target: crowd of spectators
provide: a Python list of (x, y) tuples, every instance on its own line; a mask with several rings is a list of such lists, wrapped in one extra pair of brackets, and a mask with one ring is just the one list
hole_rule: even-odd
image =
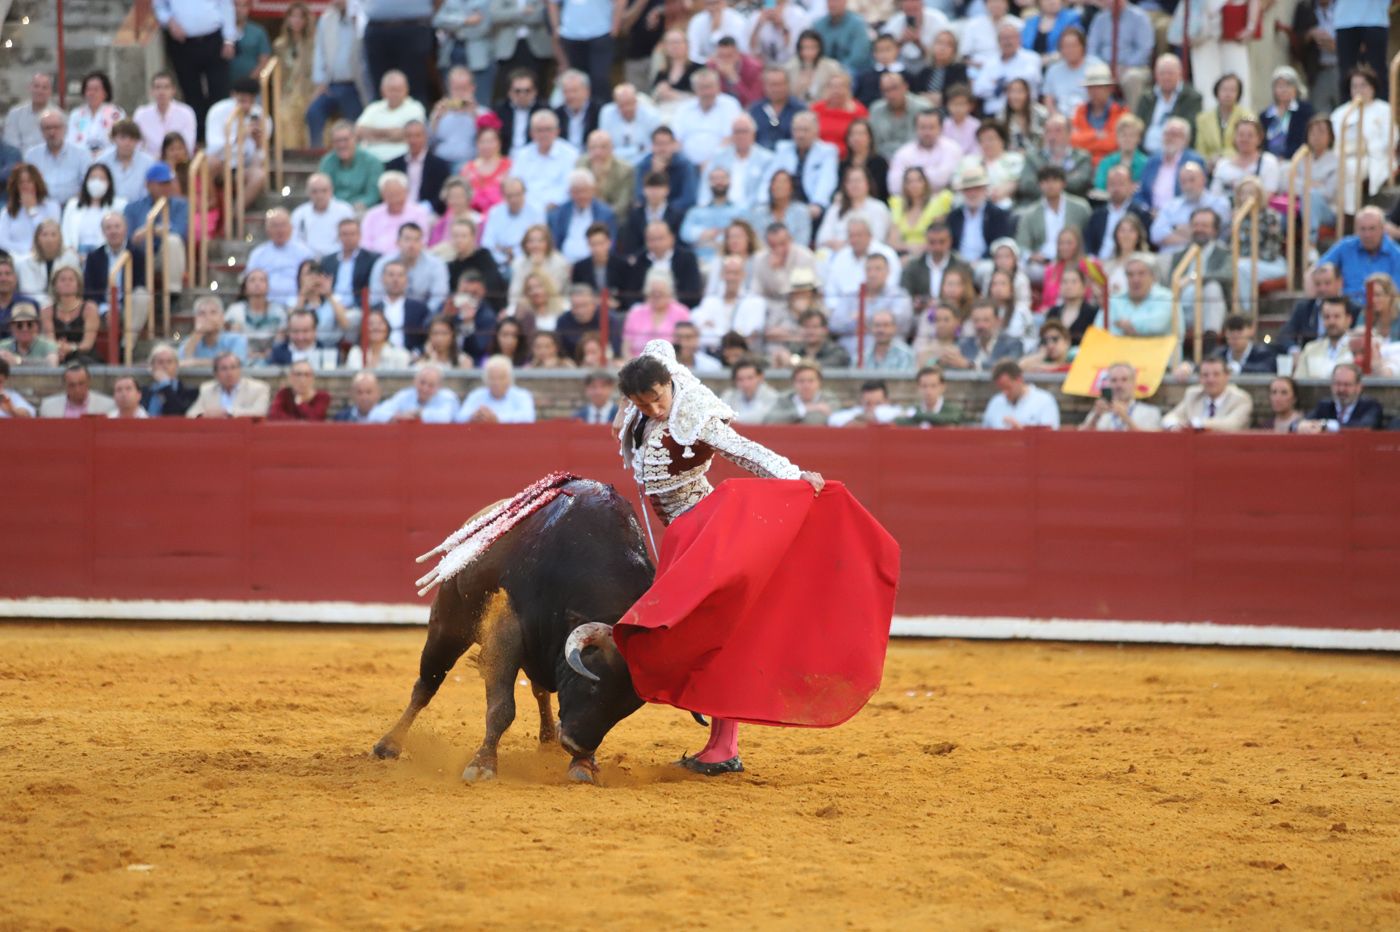
[[(1059, 426), (1058, 405), (1022, 373), (1067, 371), (1091, 325), (1125, 338), (1173, 335), (1194, 350), (1166, 287), (1192, 247), (1201, 250), (1203, 275), (1189, 275), (1179, 305), (1187, 318), (1200, 290), (1206, 364), (1170, 374), (1201, 383), (1165, 416), (1118, 395), (1111, 372), (1087, 427), (1142, 429), (1237, 425), (1241, 399), (1208, 370), (1330, 379), (1364, 356), (1382, 376), (1400, 372), (1395, 280), (1400, 277), (1400, 205), (1388, 216), (1376, 204), (1390, 178), (1397, 139), (1384, 80), (1388, 21), (1383, 6), (1346, 0), (1190, 5), (1163, 0), (1011, 3), (1007, 0), (573, 0), (332, 0), (319, 15), (295, 1), (277, 23), (251, 20), (248, 0), (156, 0), (170, 69), (151, 78), (148, 100), (125, 112), (104, 73), (85, 74), (75, 108), (59, 111), (50, 77), (39, 73), (7, 112), (0, 150), (0, 358), (8, 365), (65, 365), (69, 376), (102, 359), (98, 336), (109, 313), (108, 273), (125, 252), (131, 256), (138, 323), (153, 311), (146, 268), (178, 294), (185, 289), (185, 242), (217, 235), (222, 192), (189, 176), (189, 158), (203, 147), (217, 180), (234, 163), (252, 200), (268, 187), (263, 141), (323, 152), (298, 207), (266, 209), (232, 300), (191, 287), (186, 306), (194, 321), (185, 340), (156, 348), (140, 410), (323, 419), (332, 413), (315, 375), (339, 368), (360, 372), (347, 420), (533, 421), (534, 400), (512, 382), (515, 369), (582, 369), (593, 415), (603, 375), (654, 338), (668, 339), (698, 372), (731, 371), (730, 402), (746, 421), (942, 424), (942, 370), (985, 372), (998, 389), (982, 420), (988, 427)], [(1305, 147), (1312, 158), (1292, 193), (1308, 200), (1310, 228), (1299, 232), (1308, 293), (1276, 340), (1256, 340), (1248, 281), (1286, 276), (1285, 240), (1290, 160)], [(833, 410), (820, 391), (821, 368), (860, 368), (872, 379), (858, 409)], [(155, 360), (214, 375), (189, 399), (155, 374)], [(881, 379), (917, 379), (922, 402), (909, 410), (889, 404)], [(443, 372), (480, 367), (485, 384), (462, 400), (442, 385)], [(412, 388), (378, 400), (376, 371), (417, 368)], [(803, 383), (781, 398), (762, 382), (766, 366), (791, 367)], [(245, 365), (283, 366), (288, 384), (277, 392), (241, 374)], [(161, 197), (171, 205), (169, 236), (147, 229), (147, 214)], [(277, 113), (261, 98), (259, 75), (276, 59)], [(1370, 282), (1388, 288), (1368, 323), (1363, 307)], [(211, 227), (194, 229), (191, 201), (211, 208)], [(1246, 211), (1237, 261), (1231, 251), (1231, 220)], [(65, 378), (64, 412), (80, 408)]]

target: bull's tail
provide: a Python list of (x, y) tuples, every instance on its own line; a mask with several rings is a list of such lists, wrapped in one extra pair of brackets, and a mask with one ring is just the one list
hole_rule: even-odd
[(434, 549), (418, 557), (416, 562), (422, 563), (439, 554), (443, 555), (434, 569), (416, 582), (419, 596), (425, 595), (438, 585), (447, 581), (460, 572), (483, 553), (495, 542), (526, 518), (561, 494), (564, 484), (580, 478), (572, 473), (556, 472), (543, 478), (509, 499), (498, 503), (473, 517)]

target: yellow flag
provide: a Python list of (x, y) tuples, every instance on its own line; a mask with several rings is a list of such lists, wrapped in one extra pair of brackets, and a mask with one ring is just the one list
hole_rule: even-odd
[(1100, 395), (1109, 368), (1119, 362), (1134, 366), (1136, 373), (1136, 395), (1140, 398), (1150, 397), (1157, 390), (1176, 345), (1175, 336), (1134, 337), (1118, 336), (1098, 327), (1090, 327), (1084, 334), (1076, 356), (1062, 386), (1063, 394), (1096, 397)]

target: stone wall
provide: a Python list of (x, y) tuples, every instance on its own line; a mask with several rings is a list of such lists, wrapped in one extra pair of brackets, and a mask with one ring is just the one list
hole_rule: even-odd
[[(541, 419), (569, 417), (582, 402), (582, 370), (524, 371), (517, 374), (517, 383), (533, 392)], [(995, 390), (985, 375), (950, 371), (948, 397), (978, 417)], [(41, 397), (61, 391), (61, 369), (21, 368), (14, 371), (8, 384), (36, 405)], [(1093, 405), (1091, 399), (1060, 394), (1061, 375), (1029, 375), (1028, 380), (1058, 396), (1064, 425), (1078, 424)], [(827, 373), (825, 387), (844, 405), (858, 404), (860, 385), (871, 375), (847, 370)], [(1366, 394), (1380, 400), (1388, 414), (1400, 417), (1400, 380), (1368, 380)], [(1268, 415), (1268, 376), (1245, 376), (1235, 381), (1253, 396), (1256, 421)], [(352, 371), (336, 371), (318, 375), (318, 385), (332, 394), (337, 409), (348, 399)], [(93, 388), (110, 394), (111, 384), (119, 375), (134, 374), (143, 383), (149, 378), (145, 370), (103, 367), (93, 370)], [(447, 374), (444, 384), (460, 397), (481, 384), (479, 371), (458, 371)], [(1190, 383), (1165, 381), (1150, 401), (1166, 410), (1178, 403)], [(894, 401), (908, 405), (916, 399), (916, 387), (911, 377), (887, 379)], [(412, 383), (412, 370), (379, 374), (385, 396)], [(1312, 382), (1301, 385), (1304, 412), (1329, 393), (1325, 382)], [(268, 381), (275, 389), (285, 383), (280, 368), (249, 368), (246, 375)], [(787, 371), (770, 371), (767, 382), (780, 392), (790, 389)], [(711, 388), (720, 393), (730, 385), (727, 379), (706, 379)], [(196, 382), (208, 377), (188, 368), (185, 377)]]

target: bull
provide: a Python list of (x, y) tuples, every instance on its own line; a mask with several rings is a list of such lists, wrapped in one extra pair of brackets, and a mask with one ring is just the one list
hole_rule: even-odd
[[(545, 479), (511, 501), (522, 518), (512, 522), (509, 507), (493, 525), (500, 535), (479, 541), (469, 560), (449, 578), (424, 577), (440, 584), (430, 611), (428, 631), (410, 701), (402, 716), (372, 749), (378, 758), (397, 758), (414, 719), (431, 701), (454, 664), (474, 644), (482, 645), (477, 665), (485, 682), (486, 708), (484, 740), (461, 776), (469, 782), (493, 779), (497, 772), (498, 740), (515, 719), (515, 679), (522, 670), (529, 679), (539, 710), (541, 747), (558, 742), (572, 755), (568, 776), (579, 782), (597, 782), (596, 751), (607, 732), (641, 706), (625, 662), (610, 638), (611, 625), (650, 587), (654, 574), (633, 509), (610, 485), (559, 474)], [(559, 695), (559, 726), (553, 721), (550, 693)], [(540, 506), (542, 487), (549, 499)]]

